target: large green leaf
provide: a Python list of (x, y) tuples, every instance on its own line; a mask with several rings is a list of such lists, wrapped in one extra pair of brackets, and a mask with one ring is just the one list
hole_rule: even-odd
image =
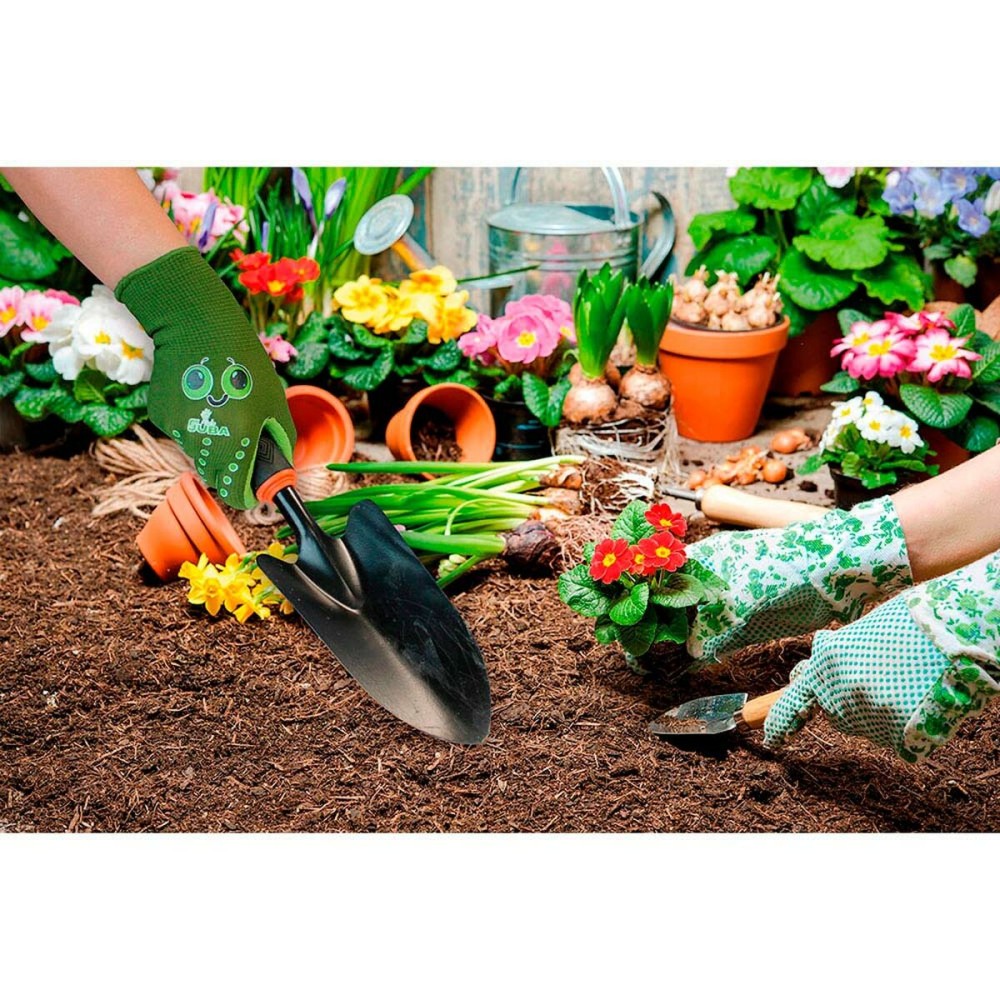
[(728, 591), (728, 585), (725, 580), (716, 574), (697, 559), (689, 558), (684, 567), (685, 574), (694, 576), (702, 585), (705, 592), (703, 600), (709, 603), (717, 600)]
[(975, 309), (970, 304), (966, 303), (960, 305), (949, 314), (949, 318), (955, 325), (954, 335), (960, 337), (965, 337), (972, 336), (976, 331)]
[(93, 404), (84, 408), (83, 421), (89, 428), (101, 437), (113, 437), (123, 433), (136, 419), (132, 412), (103, 404)]
[(143, 383), (127, 394), (115, 400), (115, 405), (122, 409), (139, 410), (148, 408), (149, 387), (149, 383)]
[[(329, 325), (326, 342), (333, 357), (342, 361), (358, 361), (372, 357), (372, 349), (361, 345), (357, 342), (350, 327), (337, 316)], [(378, 351), (383, 348), (385, 344), (379, 344)]]
[(1000, 380), (1000, 343), (991, 340), (980, 348), (981, 360), (973, 363), (973, 378), (978, 383), (991, 383)]
[(971, 287), (975, 282), (978, 271), (977, 262), (971, 257), (963, 253), (952, 258), (946, 259), (943, 266), (946, 273), (963, 287)]
[(24, 379), (24, 372), (17, 370), (9, 373), (0, 377), (0, 399), (6, 398), (20, 388)]
[(877, 267), (853, 272), (853, 277), (862, 284), (870, 295), (889, 306), (903, 301), (910, 310), (917, 310), (924, 304), (926, 292), (924, 271), (913, 258), (898, 254), (891, 254)]
[(689, 224), (688, 231), (694, 245), (699, 250), (705, 246), (715, 233), (738, 235), (752, 232), (756, 226), (757, 218), (750, 212), (735, 209), (708, 213), (702, 213), (694, 216)]
[(811, 232), (831, 214), (854, 214), (856, 210), (856, 198), (846, 189), (835, 189), (830, 187), (822, 176), (818, 175), (813, 178), (810, 186), (800, 198), (795, 207), (794, 215), (796, 230), (803, 233)]
[(380, 351), (387, 346), (387, 338), (373, 333), (364, 326), (356, 323), (351, 325), (351, 332), (355, 342), (364, 347)]
[(312, 312), (298, 331), (294, 340), (294, 346), (300, 350), (304, 345), (326, 341), (329, 334), (326, 321), (320, 312)]
[(621, 635), (621, 627), (605, 616), (595, 624), (595, 638), (600, 643), (606, 645), (619, 640)]
[(452, 372), (461, 362), (463, 356), (456, 340), (452, 340), (441, 344), (424, 362), (425, 366), (436, 372)]
[(325, 341), (314, 341), (297, 346), (298, 354), (285, 368), (286, 374), (291, 378), (298, 380), (306, 380), (315, 378), (323, 372), (330, 359), (330, 349)]
[(37, 363), (26, 363), (24, 367), (26, 372), (37, 382), (50, 383), (56, 380), (59, 376), (50, 357), (45, 361)]
[[(88, 406), (77, 401), (70, 393), (66, 392), (63, 396), (54, 399), (49, 402), (49, 411), (67, 423), (76, 423), (82, 420), (87, 410)], [(130, 416), (130, 421), (136, 420), (134, 411)]]
[(556, 427), (561, 419), (563, 403), (571, 385), (568, 379), (561, 379), (549, 387), (542, 378), (531, 372), (526, 372), (523, 377), (522, 388), (525, 403), (534, 416), (546, 427)]
[(822, 391), (835, 394), (851, 394), (858, 391), (860, 384), (859, 380), (851, 376), (845, 371), (840, 371), (835, 374), (832, 379), (820, 386)]
[(759, 274), (772, 267), (777, 258), (778, 245), (770, 236), (754, 234), (734, 237), (713, 245), (702, 258), (702, 263), (713, 273), (718, 270), (737, 273), (739, 284), (744, 286)]
[(391, 347), (386, 346), (368, 365), (351, 368), (343, 375), (343, 381), (350, 387), (360, 391), (369, 391), (381, 384), (393, 369), (393, 352)]
[(677, 572), (670, 575), (664, 584), (657, 586), (651, 593), (650, 598), (653, 603), (663, 607), (672, 608), (680, 608), (694, 605), (704, 598), (706, 592), (704, 587), (696, 577), (683, 573)]
[(50, 275), (56, 270), (58, 257), (55, 251), (56, 244), (50, 237), (8, 212), (0, 210), (0, 275), (13, 281), (37, 281)]
[(836, 269), (853, 271), (878, 266), (887, 257), (889, 232), (881, 218), (877, 217), (863, 219), (843, 214), (834, 214), (818, 225), (813, 235), (805, 235), (794, 238), (794, 246), (816, 262), (823, 262)]
[(85, 404), (98, 403), (102, 404), (106, 402), (105, 391), (108, 384), (108, 378), (102, 373), (94, 369), (84, 368), (73, 383), (73, 393), (77, 401)]
[(616, 519), (612, 528), (611, 537), (615, 539), (623, 539), (632, 545), (644, 538), (651, 537), (654, 532), (653, 526), (646, 520), (645, 515), (648, 506), (646, 502), (641, 500), (632, 500), (623, 510)]
[(854, 309), (843, 309), (838, 311), (837, 316), (838, 324), (840, 328), (842, 336), (847, 336), (850, 332), (852, 326), (858, 322), (871, 323), (873, 318), (858, 310)]
[(16, 409), (24, 417), (29, 420), (39, 420), (45, 417), (50, 411), (52, 402), (68, 395), (67, 390), (59, 386), (40, 388), (22, 386), (14, 396), (13, 401)]
[(918, 421), (932, 428), (943, 429), (954, 427), (966, 417), (973, 403), (973, 398), (964, 393), (943, 393), (931, 387), (917, 384), (902, 384), (899, 390), (901, 400)]
[(975, 386), (975, 396), (977, 403), (983, 406), (996, 414), (1000, 415), (1000, 387), (994, 384), (984, 385)]
[(780, 279), (779, 286), (784, 296), (803, 308), (816, 311), (832, 308), (850, 296), (857, 287), (855, 280), (831, 271), (822, 265), (815, 264), (801, 252), (792, 249), (783, 258), (779, 267)]
[(578, 565), (559, 576), (558, 591), (561, 600), (577, 613), (587, 617), (597, 618), (608, 613), (613, 603), (612, 597), (602, 585), (591, 577), (587, 565)]
[(729, 181), (730, 191), (738, 203), (764, 209), (788, 210), (793, 207), (798, 199), (810, 186), (814, 174), (810, 168), (787, 167), (767, 167), (763, 168), (740, 168)]
[(612, 605), (608, 613), (613, 621), (622, 626), (633, 626), (641, 620), (649, 604), (650, 588), (648, 582), (640, 582), (625, 591)]
[(410, 322), (399, 339), (399, 343), (410, 345), (421, 343), (427, 340), (429, 327), (426, 321), (420, 317)]
[(663, 642), (684, 643), (688, 637), (689, 627), (687, 613), (681, 609), (664, 609), (659, 611), (656, 630), (653, 642), (658, 643)]
[(634, 625), (620, 627), (619, 641), (625, 650), (633, 656), (640, 656), (646, 653), (655, 640), (657, 631), (657, 620), (651, 613)]
[(995, 418), (979, 415), (964, 421), (957, 429), (957, 436), (961, 446), (974, 453), (985, 451), (993, 447), (1000, 436), (1000, 425)]

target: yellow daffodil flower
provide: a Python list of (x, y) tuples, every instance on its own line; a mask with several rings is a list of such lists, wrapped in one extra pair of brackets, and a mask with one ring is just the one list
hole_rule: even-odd
[(408, 279), (403, 281), (400, 286), (400, 292), (404, 295), (423, 293), (444, 297), (456, 291), (457, 287), (457, 282), (452, 272), (446, 266), (438, 265), (429, 269), (413, 271)]

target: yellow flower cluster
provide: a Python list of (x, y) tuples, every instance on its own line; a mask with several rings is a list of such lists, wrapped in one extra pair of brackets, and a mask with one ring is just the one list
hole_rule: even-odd
[[(223, 565), (211, 564), (203, 553), (196, 564), (184, 562), (177, 575), (189, 581), (188, 602), (202, 605), (215, 617), (223, 607), (243, 624), (254, 614), (263, 619), (270, 616), (272, 606), (277, 606), (282, 614), (292, 614), (294, 609), (282, 596), (256, 564), (257, 552), (242, 556), (231, 554)], [(286, 558), (284, 545), (274, 541), (265, 551), (276, 558)]]
[(428, 323), (428, 342), (437, 344), (455, 339), (475, 326), (478, 318), (476, 312), (466, 307), (468, 292), (457, 290), (457, 281), (449, 268), (439, 265), (430, 269), (414, 271), (397, 288), (378, 279), (364, 276), (343, 285), (334, 293), (334, 300), (348, 322), (364, 325), (379, 335), (400, 332), (418, 317)]

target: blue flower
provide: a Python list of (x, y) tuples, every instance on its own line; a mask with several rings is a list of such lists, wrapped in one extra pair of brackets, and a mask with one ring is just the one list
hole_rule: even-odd
[(987, 168), (982, 168), (987, 176), (994, 181), (1000, 180), (1000, 167), (985, 167)]
[(944, 191), (937, 173), (931, 169), (923, 168), (915, 168), (909, 172), (908, 177), (914, 187), (916, 194), (914, 206), (920, 215), (927, 218), (935, 218), (943, 213), (948, 203), (948, 199)]
[(315, 232), (317, 223), (309, 181), (303, 170), (294, 166), (291, 171), (293, 187), (304, 207), (313, 230)]
[(990, 221), (984, 210), (984, 198), (979, 198), (972, 202), (967, 199), (960, 199), (953, 202), (958, 211), (958, 222), (959, 228), (972, 235), (978, 237), (984, 236), (990, 229)]
[(889, 206), (891, 212), (895, 215), (903, 214), (912, 210), (915, 194), (914, 186), (906, 173), (899, 171), (893, 171), (889, 176), (883, 195), (884, 199)]
[(945, 196), (950, 200), (954, 201), (961, 198), (970, 193), (974, 192), (978, 184), (978, 171), (974, 168), (963, 168), (944, 168), (941, 172), (941, 183)]
[(334, 213), (338, 207), (343, 197), (347, 184), (346, 178), (340, 178), (330, 184), (326, 191), (324, 199), (323, 216), (324, 221), (329, 219)]

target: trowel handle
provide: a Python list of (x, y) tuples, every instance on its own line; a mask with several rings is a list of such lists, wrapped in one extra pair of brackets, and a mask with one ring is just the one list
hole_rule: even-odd
[(763, 727), (765, 720), (770, 709), (788, 688), (783, 688), (751, 700), (747, 702), (737, 715), (737, 726), (741, 725), (749, 729), (759, 729)]
[(296, 479), (294, 470), (272, 438), (266, 433), (262, 433), (260, 438), (251, 480), (255, 494), (259, 500), (268, 502), (272, 501), (278, 492), (287, 487), (295, 485)]
[(749, 528), (783, 527), (796, 522), (819, 518), (830, 512), (830, 508), (794, 501), (772, 499), (745, 492), (723, 485), (712, 485), (700, 494), (699, 507), (706, 517), (719, 522)]

